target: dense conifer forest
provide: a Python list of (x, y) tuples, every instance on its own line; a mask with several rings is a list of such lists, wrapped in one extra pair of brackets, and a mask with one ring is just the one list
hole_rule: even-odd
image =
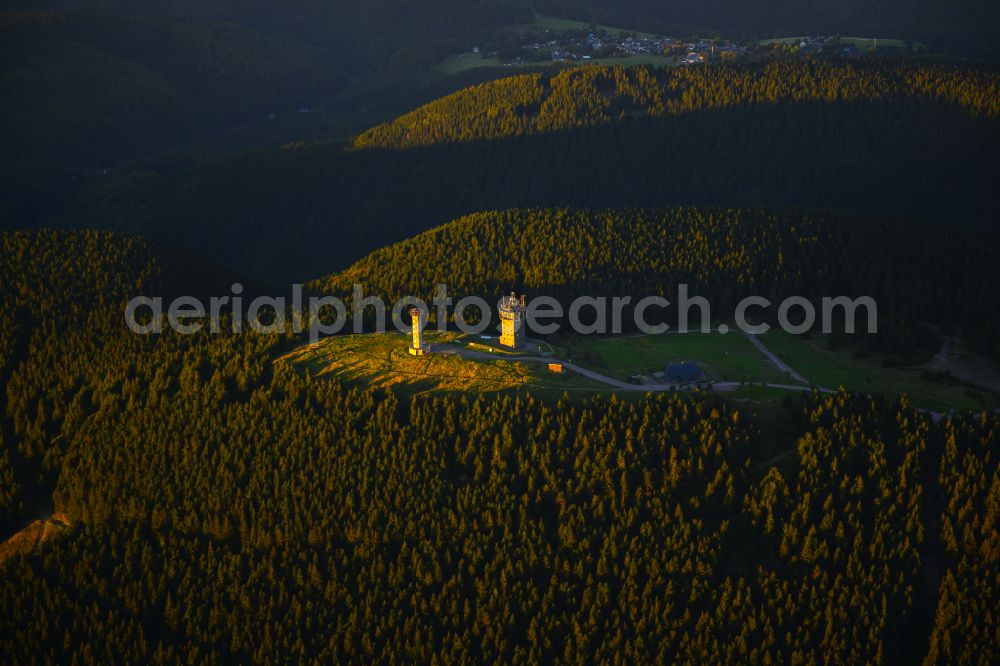
[[(22, 0), (0, 11), (0, 615), (2, 663), (380, 663), (1000, 664), (1000, 413), (960, 411), (893, 394), (765, 383), (787, 375), (775, 361), (771, 380), (658, 390), (561, 374), (482, 351), (491, 341), (454, 336), (448, 361), (468, 369), (477, 354), (533, 378), (501, 391), (379, 384), (298, 358), (327, 348), (288, 326), (260, 335), (224, 308), (219, 332), (133, 334), (123, 316), (132, 297), (223, 296), (289, 295), (290, 283), (350, 301), (354, 284), (390, 304), (404, 296), (497, 297), (513, 290), (535, 298), (676, 296), (679, 284), (710, 301), (715, 322), (729, 321), (743, 296), (874, 297), (879, 333), (807, 335), (848, 372), (900, 373), (893, 387), (921, 374), (971, 396), (986, 386), (930, 367), (943, 357), (1000, 368), (1000, 237), (1000, 76), (996, 64), (1000, 11), (990, 0), (657, 1), (647, 0), (288, 0)], [(577, 19), (580, 33), (635, 29), (720, 45), (724, 36), (748, 45), (735, 60), (688, 66), (485, 67), (450, 76), (443, 65), (481, 45), (483, 53), (562, 18)], [(756, 40), (814, 34), (898, 37), (914, 58), (792, 55), (796, 47), (765, 52)], [(552, 345), (583, 349), (582, 337), (550, 337)], [(597, 340), (626, 355), (633, 339)], [(670, 308), (646, 319), (679, 324)], [(756, 364), (771, 362), (741, 337)], [(776, 323), (773, 308), (751, 318)]]
[[(948, 228), (989, 227), (1000, 213), (996, 153), (1000, 148), (996, 111), (996, 76), (987, 70), (950, 65), (782, 62), (764, 67), (709, 68), (722, 82), (691, 70), (663, 74), (642, 68), (571, 70), (551, 77), (523, 76), (478, 86), (415, 112), (413, 119), (437, 108), (457, 107), (439, 116), (474, 135), (492, 136), (489, 99), (514, 86), (542, 90), (550, 107), (558, 85), (562, 131), (539, 131), (500, 140), (476, 140), (399, 149), (345, 149), (344, 145), (303, 144), (216, 159), (194, 165), (177, 165), (168, 160), (64, 183), (55, 194), (37, 184), (21, 187), (0, 208), (5, 225), (108, 229), (140, 234), (261, 279), (285, 284), (335, 271), (381, 247), (474, 212), (515, 207), (619, 208), (700, 205), (799, 207), (854, 211), (907, 222), (922, 221)], [(700, 111), (658, 117), (636, 112), (650, 104), (668, 108), (684, 99)], [(532, 120), (503, 105), (495, 107), (498, 126)], [(571, 104), (595, 94), (593, 112), (615, 122), (584, 124), (589, 103)], [(361, 141), (392, 135), (382, 127), (362, 136)], [(608, 110), (626, 99), (631, 112)], [(681, 85), (676, 95), (665, 89)]]
[(972, 114), (990, 117), (1000, 116), (1000, 76), (992, 71), (942, 64), (917, 64), (907, 60), (893, 61), (860, 59), (855, 61), (807, 60), (777, 61), (759, 65), (659, 68), (608, 66), (586, 66), (566, 69), (554, 75), (537, 73), (486, 83), (450, 95), (360, 135), (354, 142), (354, 148), (395, 148), (563, 131), (637, 116), (660, 117), (735, 106), (784, 104), (809, 101), (835, 103), (905, 99), (918, 99), (954, 107)]
[[(739, 299), (764, 294), (772, 303), (796, 294), (812, 300), (819, 312), (823, 296), (871, 297), (879, 304), (878, 335), (856, 335), (853, 341), (862, 352), (880, 350), (903, 364), (933, 355), (941, 344), (928, 323), (960, 329), (981, 353), (1000, 360), (1000, 349), (996, 345), (1000, 315), (993, 295), (1000, 289), (992, 255), (998, 240), (994, 233), (953, 230), (841, 214), (755, 209), (687, 209), (651, 211), (514, 210), (474, 214), (375, 252), (348, 269), (309, 284), (315, 292), (338, 295), (350, 304), (353, 285), (362, 284), (365, 295), (377, 295), (390, 305), (404, 296), (417, 295), (430, 305), (438, 284), (445, 284), (454, 301), (465, 296), (494, 298), (513, 289), (558, 298), (567, 312), (573, 298), (631, 296), (634, 304), (644, 296), (663, 296), (676, 305), (679, 285), (688, 285), (691, 294), (707, 297), (715, 318), (731, 318)], [(634, 330), (632, 307), (624, 308), (623, 322), (627, 330)], [(676, 309), (667, 309), (663, 320), (676, 325)], [(867, 321), (858, 319), (857, 330), (865, 333)], [(436, 322), (436, 311), (431, 306), (430, 321)], [(762, 315), (773, 323), (774, 311)]]
[(785, 404), (777, 431), (745, 408), (696, 396), (541, 400), (527, 394), (401, 398), (311, 378), (271, 361), (288, 336), (135, 336), (124, 331), (119, 308), (135, 292), (168, 294), (183, 286), (191, 265), (135, 239), (99, 233), (35, 232), (3, 235), (4, 405), (4, 529), (35, 515), (42, 488), (73, 526), (35, 553), (3, 564), (2, 650), (14, 660), (252, 661), (321, 660), (384, 661), (644, 661), (797, 662), (919, 660), (992, 662), (999, 641), (993, 608), (1000, 473), (995, 448), (1000, 419), (987, 413), (934, 422), (902, 400), (815, 394)]

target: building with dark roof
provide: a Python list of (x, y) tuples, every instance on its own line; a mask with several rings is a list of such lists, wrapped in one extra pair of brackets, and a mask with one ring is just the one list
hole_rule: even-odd
[(665, 375), (668, 381), (685, 382), (695, 381), (703, 375), (702, 371), (698, 365), (694, 363), (682, 363), (680, 364), (672, 364), (667, 367)]

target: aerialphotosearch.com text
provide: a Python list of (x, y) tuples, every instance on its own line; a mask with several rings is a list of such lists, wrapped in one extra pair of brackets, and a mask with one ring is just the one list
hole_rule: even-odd
[[(379, 296), (365, 295), (362, 284), (353, 285), (350, 318), (344, 300), (333, 295), (303, 297), (302, 285), (293, 285), (291, 298), (260, 295), (244, 303), (242, 284), (234, 283), (230, 295), (211, 297), (207, 304), (194, 296), (182, 296), (165, 303), (162, 297), (137, 296), (127, 303), (124, 315), (126, 326), (137, 335), (161, 334), (166, 326), (178, 334), (196, 334), (206, 329), (211, 333), (251, 331), (262, 335), (285, 332), (290, 324), (293, 334), (308, 331), (310, 342), (342, 332), (350, 320), (352, 333), (386, 332), (386, 312), (395, 330), (410, 334), (413, 307), (421, 313), (420, 322), (425, 326), (433, 307), (437, 329), (443, 331), (452, 325), (464, 334), (481, 335), (491, 327), (500, 299), (491, 304), (480, 296), (466, 296), (456, 300), (447, 294), (447, 285), (439, 284), (430, 305), (413, 295), (401, 298), (389, 307)], [(566, 304), (549, 295), (531, 295), (525, 301), (522, 321), (536, 335), (551, 335), (566, 327), (578, 335), (620, 334), (627, 329), (645, 334), (660, 334), (672, 329), (664, 320), (664, 312), (674, 312), (677, 331), (729, 333), (729, 324), (712, 325), (712, 305), (705, 296), (691, 295), (687, 284), (679, 284), (675, 301), (658, 295), (641, 296), (578, 296)], [(818, 303), (801, 296), (790, 296), (775, 304), (761, 295), (748, 296), (736, 303), (731, 319), (741, 332), (760, 335), (773, 327), (763, 320), (775, 321), (781, 330), (798, 335), (814, 329), (818, 320), (821, 332), (831, 333), (835, 324), (846, 333), (855, 333), (856, 321), (863, 321), (866, 333), (878, 333), (877, 303), (870, 296), (818, 298)]]

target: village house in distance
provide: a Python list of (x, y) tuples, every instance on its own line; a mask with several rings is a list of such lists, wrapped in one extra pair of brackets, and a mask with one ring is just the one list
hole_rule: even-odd
[(502, 297), (499, 309), (499, 313), (501, 320), (501, 330), (500, 345), (514, 350), (518, 349), (523, 345), (525, 338), (525, 322), (526, 302), (523, 294), (518, 298), (513, 291), (509, 297)]

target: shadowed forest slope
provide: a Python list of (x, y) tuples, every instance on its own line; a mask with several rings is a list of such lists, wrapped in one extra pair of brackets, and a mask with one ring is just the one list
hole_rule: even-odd
[[(676, 306), (678, 284), (688, 284), (691, 293), (708, 297), (716, 317), (730, 317), (737, 302), (748, 295), (763, 295), (774, 303), (790, 296), (803, 296), (814, 302), (819, 313), (822, 296), (871, 296), (878, 305), (879, 336), (859, 336), (858, 344), (905, 359), (937, 351), (939, 340), (921, 325), (927, 322), (962, 328), (979, 352), (1000, 359), (995, 333), (1000, 329), (1000, 310), (992, 296), (1000, 287), (992, 255), (996, 234), (944, 229), (843, 214), (753, 209), (685, 209), (658, 211), (511, 210), (471, 215), (373, 253), (346, 270), (310, 284), (317, 291), (349, 298), (354, 283), (391, 304), (405, 296), (417, 296), (430, 304), (438, 284), (447, 284), (450, 297), (478, 296), (493, 301), (512, 289), (558, 298), (567, 309), (572, 299), (582, 296), (632, 296), (633, 304), (646, 295), (665, 296)], [(675, 324), (676, 313), (670, 309), (664, 320)], [(624, 317), (626, 328), (632, 321), (630, 306)]]
[(1000, 126), (997, 121), (935, 102), (893, 99), (861, 102), (797, 102), (762, 106), (722, 108), (664, 118), (631, 118), (615, 123), (492, 141), (474, 141), (401, 150), (343, 150), (338, 146), (304, 146), (248, 154), (175, 170), (124, 172), (93, 178), (71, 190), (62, 205), (30, 199), (8, 201), (7, 224), (107, 228), (146, 236), (268, 280), (310, 279), (342, 268), (374, 250), (475, 211), (520, 207), (657, 207), (678, 205), (783, 206), (848, 210), (901, 220), (929, 222), (945, 228), (991, 227), (1000, 215), (1000, 164), (992, 157), (1000, 151)]

